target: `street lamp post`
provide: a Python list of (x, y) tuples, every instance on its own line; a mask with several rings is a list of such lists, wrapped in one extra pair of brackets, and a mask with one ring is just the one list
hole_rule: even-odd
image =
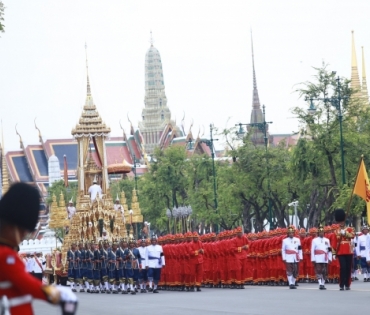
[(265, 107), (265, 105), (262, 106), (263, 110), (263, 122), (257, 123), (244, 124), (242, 123), (237, 124), (234, 126), (239, 126), (239, 130), (236, 135), (243, 136), (244, 136), (245, 132), (243, 128), (243, 126), (248, 126), (257, 128), (263, 132), (264, 134), (264, 142), (266, 158), (267, 181), (268, 191), (268, 205), (269, 217), (270, 229), (273, 229), (273, 221), (272, 214), (271, 197), (270, 176), (270, 171), (268, 153), (268, 144), (267, 129), (268, 125), (274, 123), (272, 122), (266, 122)]
[(135, 155), (132, 156), (132, 157), (134, 164), (134, 169), (133, 167), (134, 175), (135, 185), (135, 189), (137, 193), (138, 196), (137, 183), (137, 173), (136, 168), (137, 170), (137, 165), (136, 163), (141, 161), (137, 159)]
[(171, 221), (172, 213), (170, 209), (167, 209), (166, 211), (166, 215), (168, 219), (168, 234), (171, 234)]
[[(341, 166), (342, 184), (344, 185), (346, 184), (345, 171), (345, 162), (344, 151), (343, 128), (342, 126), (343, 116), (341, 104), (342, 100), (345, 100), (349, 98), (346, 96), (343, 97), (341, 94), (341, 86), (340, 79), (339, 75), (336, 79), (336, 96), (333, 96), (329, 98), (306, 98), (306, 100), (310, 100), (309, 114), (313, 114), (316, 110), (316, 109), (313, 103), (314, 100), (320, 100), (326, 102), (324, 103), (328, 102), (334, 107), (335, 107), (338, 112), (338, 116), (340, 131), (340, 141), (341, 161)], [(333, 71), (333, 75), (337, 72)]]
[(214, 139), (213, 136), (213, 131), (214, 127), (213, 124), (210, 124), (210, 140), (202, 140), (203, 144), (204, 143), (210, 148), (211, 152), (212, 162), (213, 176), (213, 180), (214, 200), (214, 205), (216, 213), (217, 215), (218, 211), (218, 205), (217, 194), (216, 177), (215, 162), (215, 158), (214, 141), (218, 141), (218, 139)]
[[(294, 201), (288, 204), (289, 207), (293, 206), (294, 208), (294, 217), (295, 227), (298, 228), (298, 219), (297, 210), (299, 202), (298, 201)], [(292, 222), (293, 224), (293, 219)]]

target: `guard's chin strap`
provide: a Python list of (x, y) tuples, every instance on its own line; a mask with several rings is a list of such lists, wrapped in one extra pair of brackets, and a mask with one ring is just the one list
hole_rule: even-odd
[(8, 240), (2, 237), (0, 237), (0, 244), (6, 245), (7, 246), (13, 249), (18, 252), (19, 250), (19, 246)]
[(14, 231), (15, 235), (15, 244), (14, 242), (9, 240), (10, 239), (5, 238), (2, 236), (0, 236), (0, 243), (1, 243), (12, 248), (13, 249), (18, 252), (19, 250), (19, 244), (21, 243), (21, 239), (19, 229), (17, 226), (13, 226), (12, 231)]
[(21, 240), (19, 231), (18, 227), (14, 227), (15, 235), (16, 243), (19, 244), (21, 243)]

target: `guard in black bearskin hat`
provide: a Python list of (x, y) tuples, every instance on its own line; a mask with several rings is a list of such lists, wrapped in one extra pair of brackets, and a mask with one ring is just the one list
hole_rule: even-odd
[(351, 241), (354, 237), (355, 233), (354, 229), (350, 227), (346, 227), (345, 224), (346, 215), (343, 209), (336, 209), (334, 213), (335, 219), (339, 225), (339, 228), (335, 230), (336, 237), (332, 245), (333, 260), (334, 259), (338, 258), (340, 266), (340, 279), (339, 283), (340, 287), (340, 290), (350, 290), (351, 278), (351, 267), (353, 260), (353, 246)]
[[(77, 299), (74, 293), (68, 288), (59, 286), (43, 285), (41, 281), (27, 273), (23, 262), (18, 255), (18, 246), (27, 234), (33, 231), (38, 221), (39, 209), (39, 194), (36, 188), (24, 183), (16, 183), (10, 187), (9, 191), (4, 195), (0, 201), (0, 305), (0, 314), (25, 315), (32, 315), (32, 299), (41, 299), (49, 302), (53, 304), (60, 304), (63, 310), (63, 314), (74, 314), (77, 306)], [(65, 312), (66, 303), (68, 303), (68, 311)]]

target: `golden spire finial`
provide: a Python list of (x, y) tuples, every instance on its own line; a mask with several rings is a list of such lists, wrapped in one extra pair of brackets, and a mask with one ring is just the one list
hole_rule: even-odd
[(23, 141), (21, 137), (21, 136), (17, 130), (17, 123), (15, 126), (16, 133), (19, 137), (20, 141), (20, 148), (24, 150), (24, 146)]
[(200, 137), (203, 137), (205, 132), (205, 128), (203, 124), (203, 131)]
[(368, 88), (367, 90), (366, 73), (365, 60), (364, 51), (364, 47), (362, 46), (362, 83), (361, 89), (362, 93), (365, 103), (365, 105), (368, 105), (369, 103)]
[(188, 134), (191, 134), (191, 130), (193, 126), (194, 121), (193, 118), (191, 124), (189, 128)]
[(134, 130), (133, 125), (129, 117), (129, 113), (127, 113), (127, 118), (130, 124), (130, 135), (134, 135), (135, 131)]
[(361, 84), (360, 84), (358, 68), (357, 61), (357, 57), (356, 53), (354, 36), (354, 32), (352, 29), (352, 49), (351, 68), (351, 88), (356, 91), (355, 92), (354, 96), (358, 98), (361, 96)]
[(9, 187), (9, 178), (6, 160), (5, 159), (5, 152), (4, 137), (2, 119), (1, 121), (2, 140), (1, 157), (1, 168), (2, 174), (1, 172), (2, 186), (2, 196), (8, 191)]
[(87, 50), (87, 45), (85, 41), (85, 48), (86, 62), (86, 66), (87, 82), (87, 95), (89, 96), (91, 95), (91, 91), (89, 79), (88, 66)]
[(3, 127), (3, 123), (1, 119), (1, 126), (2, 140), (2, 149), (5, 150), (4, 137)]
[(43, 141), (40, 129), (37, 127), (36, 122), (36, 116), (34, 120), (35, 129), (38, 130), (39, 135), (38, 133), (40, 143), (43, 143)]
[(124, 128), (122, 127), (121, 120), (119, 122), (121, 130), (122, 128), (123, 136), (123, 141), (126, 142), (127, 142), (127, 138)]

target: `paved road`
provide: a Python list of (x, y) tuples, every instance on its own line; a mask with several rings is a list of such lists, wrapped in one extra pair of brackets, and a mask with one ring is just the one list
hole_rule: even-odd
[[(317, 284), (300, 284), (297, 290), (291, 290), (287, 287), (251, 286), (246, 286), (246, 290), (216, 289), (202, 289), (202, 292), (176, 292), (162, 291), (158, 294), (116, 295), (77, 293), (80, 301), (78, 315), (117, 315), (130, 314), (165, 315), (216, 314), (275, 315), (296, 314), (303, 315), (322, 314), (329, 315), (348, 314), (353, 313), (355, 309), (362, 309), (360, 305), (367, 306), (370, 300), (370, 283), (355, 281), (350, 291), (339, 291), (338, 285), (328, 283), (326, 291), (320, 291)], [(49, 315), (60, 314), (60, 310), (45, 303), (34, 302), (35, 315)]]

